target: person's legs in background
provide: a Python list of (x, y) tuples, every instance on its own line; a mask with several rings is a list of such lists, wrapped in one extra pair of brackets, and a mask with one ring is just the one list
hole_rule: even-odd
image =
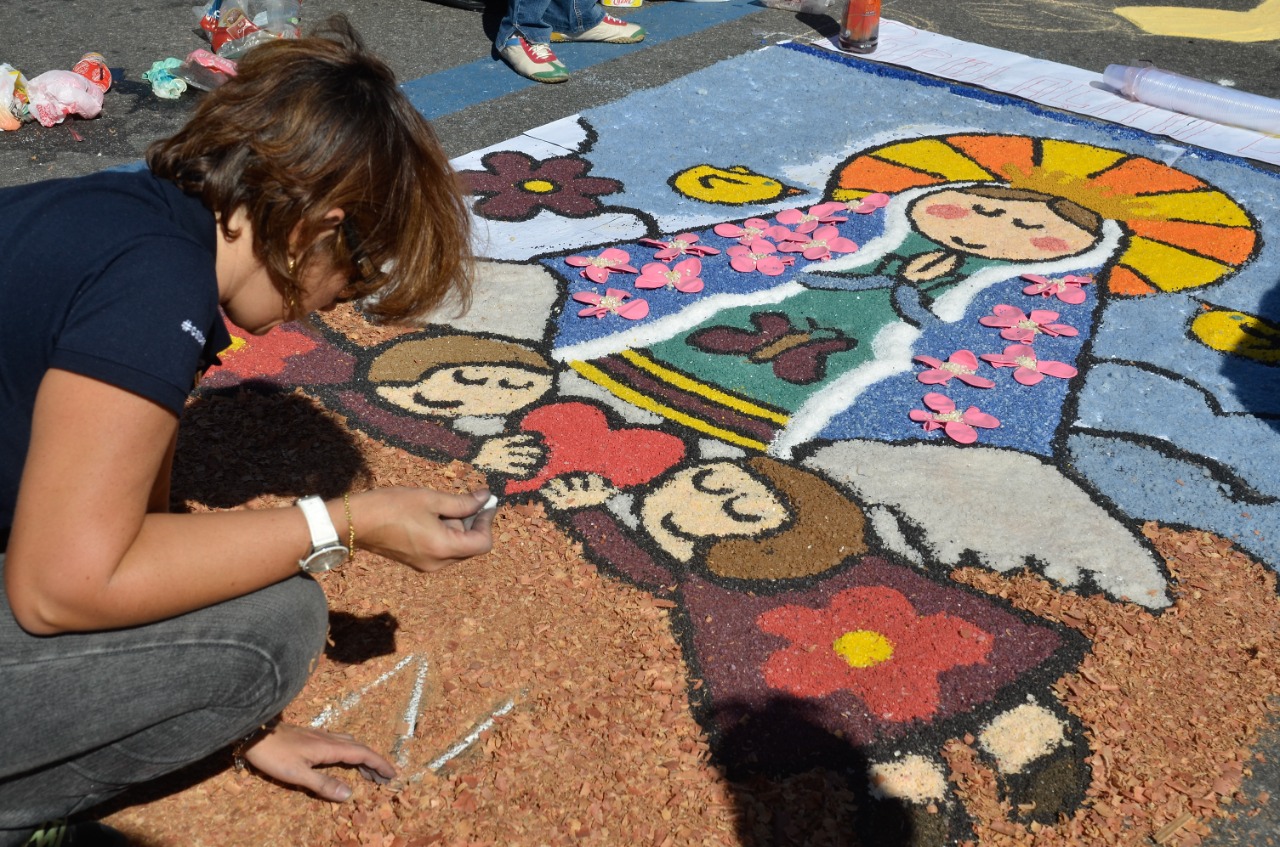
[(508, 13), (499, 26), (495, 42), (498, 52), (518, 74), (539, 82), (552, 83), (568, 80), (568, 71), (549, 46), (550, 42), (577, 42), (634, 43), (643, 40), (646, 34), (643, 28), (606, 14), (604, 9), (594, 0), (510, 0)]

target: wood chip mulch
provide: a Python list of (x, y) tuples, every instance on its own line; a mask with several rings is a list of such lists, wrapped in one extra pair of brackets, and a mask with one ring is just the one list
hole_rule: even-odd
[[(807, 844), (847, 845), (856, 809), (843, 781), (821, 771), (744, 785), (728, 783), (712, 760), (707, 739), (688, 709), (689, 674), (667, 618), (671, 603), (601, 575), (538, 506), (505, 506), (499, 511), (492, 554), (425, 576), (366, 553), (322, 581), (332, 608), (331, 644), (307, 688), (285, 714), (299, 724), (332, 714), (330, 726), (404, 759), (399, 780), (379, 786), (343, 771), (357, 795), (347, 804), (331, 804), (229, 768), (229, 755), (126, 796), (107, 820), (141, 845), (186, 847), (276, 844), (405, 847), (432, 845), (726, 845), (788, 843), (789, 820), (807, 817)], [(1109, 600), (1064, 593), (1033, 574), (1003, 576), (975, 569), (955, 571), (956, 579), (1083, 633), (1095, 643), (1078, 670), (1057, 681), (1056, 694), (1085, 724), (1093, 779), (1085, 802), (1072, 818), (1052, 825), (1018, 823), (971, 738), (952, 739), (945, 748), (955, 792), (967, 808), (980, 845), (1163, 844), (1192, 847), (1218, 819), (1268, 801), (1240, 792), (1254, 754), (1250, 748), (1270, 717), (1268, 698), (1280, 689), (1280, 608), (1274, 575), (1212, 535), (1148, 526), (1143, 530), (1168, 561), (1178, 599), (1160, 615)], [(198, 400), (185, 424), (174, 485), (190, 509), (280, 505), (306, 490), (400, 484), (462, 491), (482, 482), (467, 465), (433, 463), (359, 435), (300, 395), (261, 396), (247, 392)], [(237, 421), (282, 413), (295, 417), (286, 429), (301, 449), (292, 455), (225, 436)], [(292, 482), (252, 496), (195, 496), (203, 487), (230, 489), (293, 473)], [(416, 722), (405, 720), (418, 676), (424, 679)], [(493, 726), (467, 745), (467, 737), (491, 719)]]

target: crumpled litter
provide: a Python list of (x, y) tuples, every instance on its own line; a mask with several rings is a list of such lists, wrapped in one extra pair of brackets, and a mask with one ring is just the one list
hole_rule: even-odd
[(31, 116), (45, 127), (51, 127), (63, 121), (66, 116), (74, 114), (87, 119), (95, 118), (102, 110), (104, 91), (81, 75), (68, 70), (51, 70), (32, 78), (27, 85), (29, 100), (28, 109)]
[(111, 73), (102, 55), (94, 51), (83, 55), (71, 70), (51, 70), (28, 80), (20, 71), (8, 64), (0, 63), (0, 130), (17, 130), (24, 121), (35, 120), (47, 128), (61, 123), (69, 114), (92, 120), (101, 112), (105, 92), (110, 88), (112, 80)]
[(182, 60), (172, 57), (153, 62), (150, 70), (143, 73), (142, 77), (150, 82), (154, 94), (161, 99), (176, 100), (187, 90), (187, 81), (173, 73), (183, 64)]
[(27, 80), (21, 72), (7, 63), (0, 63), (0, 131), (10, 131), (18, 129), (28, 116), (28, 107)]

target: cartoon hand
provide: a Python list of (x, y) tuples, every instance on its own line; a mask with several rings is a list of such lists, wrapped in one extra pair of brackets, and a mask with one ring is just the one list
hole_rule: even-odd
[(603, 504), (619, 491), (598, 474), (588, 473), (554, 478), (539, 491), (552, 508), (563, 510), (592, 507)]
[(472, 464), (484, 470), (495, 472), (522, 479), (530, 477), (544, 460), (546, 451), (535, 435), (527, 433), (500, 437), (485, 442), (472, 460)]

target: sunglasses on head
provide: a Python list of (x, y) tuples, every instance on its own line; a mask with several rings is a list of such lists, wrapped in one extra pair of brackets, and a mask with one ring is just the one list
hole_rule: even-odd
[(354, 226), (348, 218), (344, 218), (340, 225), (344, 243), (353, 263), (353, 270), (348, 284), (339, 295), (337, 302), (349, 302), (365, 295), (376, 289), (380, 284), (384, 275), (360, 245), (360, 240)]

